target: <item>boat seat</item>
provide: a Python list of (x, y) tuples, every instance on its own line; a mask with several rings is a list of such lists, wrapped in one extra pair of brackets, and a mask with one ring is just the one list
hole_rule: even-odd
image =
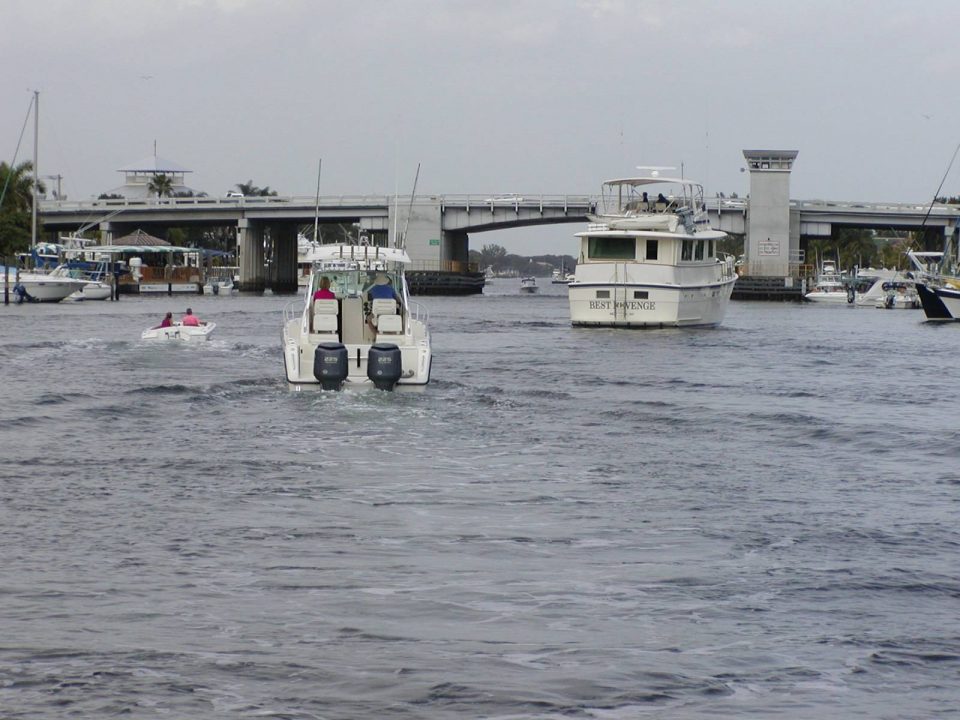
[(318, 334), (331, 335), (336, 336), (338, 331), (338, 314), (339, 310), (337, 301), (329, 299), (319, 299), (313, 301), (313, 332)]
[(379, 321), (377, 325), (378, 341), (384, 336), (395, 336), (403, 333), (403, 317), (397, 314), (384, 314), (379, 317)]
[(397, 304), (395, 300), (391, 299), (373, 299), (371, 309), (371, 324), (375, 327), (379, 327), (379, 321), (381, 316), (397, 316)]

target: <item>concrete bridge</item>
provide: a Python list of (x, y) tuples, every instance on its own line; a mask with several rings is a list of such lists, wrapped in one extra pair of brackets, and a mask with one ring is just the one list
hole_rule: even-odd
[(597, 208), (593, 196), (546, 195), (526, 196), (511, 195), (452, 195), (397, 198), (386, 196), (352, 196), (320, 197), (296, 197), (104, 199), (83, 202), (51, 201), (41, 203), (40, 210), (45, 231), (72, 232), (83, 226), (99, 228), (103, 244), (139, 228), (156, 235), (172, 227), (236, 227), (242, 290), (263, 290), (266, 285), (264, 262), (265, 240), (271, 243), (277, 272), (270, 285), (277, 291), (296, 290), (297, 229), (314, 223), (315, 214), (321, 224), (353, 223), (375, 244), (393, 244), (395, 234), (404, 234), (405, 244), (415, 270), (462, 272), (467, 268), (469, 257), (469, 237), (470, 233), (526, 226), (586, 221), (586, 216)]
[[(278, 292), (296, 290), (297, 228), (312, 225), (316, 213), (321, 223), (353, 223), (376, 244), (392, 244), (395, 234), (405, 233), (405, 244), (413, 262), (412, 270), (466, 272), (471, 233), (557, 223), (584, 223), (596, 207), (599, 197), (587, 195), (438, 195), (398, 198), (382, 195), (332, 196), (314, 197), (295, 197), (103, 199), (82, 202), (42, 201), (40, 211), (46, 232), (72, 232), (83, 226), (99, 228), (104, 243), (140, 228), (157, 235), (170, 227), (205, 226), (236, 227), (242, 290), (261, 291), (268, 285), (265, 268), (265, 240), (272, 246), (274, 273), (269, 285)], [(713, 198), (707, 201), (712, 226), (734, 235), (755, 236), (746, 243), (748, 275), (791, 278), (804, 261), (800, 237), (829, 237), (837, 227), (914, 230), (922, 228), (951, 236), (960, 224), (960, 211), (956, 206), (892, 203), (847, 203), (822, 200), (787, 200), (784, 187), (778, 187), (780, 197), (771, 202), (764, 185), (766, 169), (750, 177), (754, 208), (748, 199)]]

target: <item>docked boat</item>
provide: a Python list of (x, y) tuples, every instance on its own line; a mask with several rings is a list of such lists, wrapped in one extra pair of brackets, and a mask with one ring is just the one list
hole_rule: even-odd
[(532, 294), (537, 293), (539, 289), (536, 283), (536, 277), (521, 277), (520, 292), (523, 293)]
[(569, 284), (574, 278), (574, 274), (566, 272), (562, 264), (560, 269), (557, 269), (552, 272), (551, 281), (552, 284)]
[(601, 213), (589, 217), (588, 230), (575, 234), (581, 244), (575, 278), (569, 284), (571, 323), (578, 326), (638, 327), (701, 326), (717, 325), (722, 322), (736, 279), (733, 256), (718, 252), (717, 243), (727, 235), (723, 232), (710, 229), (701, 185), (684, 179), (654, 176), (608, 180), (603, 186)]
[(960, 272), (951, 240), (948, 240), (944, 252), (909, 252), (908, 256), (915, 266), (915, 285), (923, 309), (927, 319), (937, 321), (960, 321)]
[(217, 326), (214, 322), (203, 322), (199, 325), (184, 325), (179, 321), (165, 327), (154, 327), (144, 330), (141, 335), (141, 340), (186, 342), (193, 343), (207, 341)]
[[(55, 276), (50, 273), (43, 273), (20, 271), (18, 274), (16, 268), (5, 268), (9, 287), (18, 302), (59, 302), (85, 286), (86, 281), (69, 277)], [(0, 286), (5, 281), (0, 278)], [(4, 268), (0, 268), (1, 275)]]
[(50, 272), (50, 277), (65, 277), (83, 281), (83, 285), (67, 298), (74, 301), (107, 300), (113, 295), (113, 287), (110, 282), (109, 270), (107, 262), (93, 263), (73, 260), (59, 265)]
[(836, 263), (831, 260), (823, 260), (815, 282), (814, 288), (804, 295), (805, 299), (812, 302), (839, 304), (848, 304), (854, 302), (855, 296), (850, 286), (844, 280), (842, 273), (838, 271)]
[(919, 309), (921, 305), (915, 282), (911, 279), (893, 271), (876, 271), (872, 276), (870, 271), (865, 272), (861, 271), (857, 278), (870, 278), (871, 285), (863, 292), (855, 291), (854, 304), (858, 307), (870, 307), (884, 309)]
[[(288, 382), (297, 387), (316, 385), (324, 389), (369, 386), (385, 389), (426, 386), (430, 378), (432, 355), (426, 310), (410, 297), (404, 270), (411, 260), (404, 249), (364, 245), (331, 244), (316, 246), (308, 284), (302, 298), (292, 302), (285, 308), (282, 334), (285, 374)], [(319, 290), (321, 297), (314, 299)]]

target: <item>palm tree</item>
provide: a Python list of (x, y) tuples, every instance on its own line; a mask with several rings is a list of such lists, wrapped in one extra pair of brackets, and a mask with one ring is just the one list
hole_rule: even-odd
[[(31, 161), (25, 161), (12, 168), (5, 162), (0, 162), (0, 208), (7, 210), (30, 210), (32, 204), (33, 190), (33, 179), (32, 174), (33, 166)], [(45, 193), (45, 188), (41, 181), (38, 185), (38, 193)]]
[(173, 183), (171, 178), (165, 174), (161, 173), (153, 176), (148, 185), (148, 192), (155, 192), (158, 198), (171, 195), (173, 190)]
[(262, 196), (277, 196), (277, 192), (272, 190), (267, 186), (261, 188), (253, 184), (252, 180), (249, 180), (245, 183), (237, 183), (235, 186), (241, 194), (247, 197)]

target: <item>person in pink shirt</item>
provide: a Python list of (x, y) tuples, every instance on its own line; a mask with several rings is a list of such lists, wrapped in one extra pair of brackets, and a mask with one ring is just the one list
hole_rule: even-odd
[(172, 318), (172, 312), (167, 312), (161, 323), (155, 328), (159, 329), (160, 328), (171, 327), (173, 323)]
[(322, 276), (320, 283), (320, 288), (314, 293), (313, 298), (314, 300), (323, 299), (336, 299), (335, 294), (330, 289), (330, 281), (328, 277)]
[(180, 321), (183, 326), (198, 326), (206, 323), (202, 323), (192, 312), (192, 309), (188, 307), (185, 314)]

